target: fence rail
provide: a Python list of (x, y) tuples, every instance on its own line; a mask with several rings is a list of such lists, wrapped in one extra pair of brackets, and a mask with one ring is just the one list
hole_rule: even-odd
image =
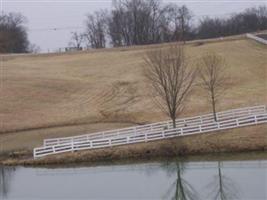
[(79, 150), (92, 149), (100, 148), (109, 147), (120, 145), (131, 144), (135, 143), (153, 141), (157, 140), (190, 135), (195, 134), (204, 133), (214, 131), (229, 129), (246, 126), (259, 124), (263, 123), (267, 123), (267, 112), (259, 114), (250, 115), (243, 117), (233, 119), (229, 119), (224, 121), (212, 122), (204, 123), (202, 124), (163, 130), (155, 131), (150, 131), (142, 133), (142, 134), (126, 136), (118, 136), (109, 138), (105, 138), (92, 140), (87, 139), (82, 141), (73, 141), (69, 143), (62, 144), (58, 144), (53, 146), (47, 146), (36, 148), (34, 150), (34, 158), (36, 158), (54, 154), (66, 152), (71, 152)]
[[(86, 140), (94, 140), (98, 139), (115, 137), (126, 136), (137, 135), (142, 134), (145, 132), (152, 132), (159, 131), (172, 128), (172, 121), (168, 120), (170, 121), (166, 121), (138, 126), (112, 130), (88, 134), (81, 135), (72, 137), (54, 138), (50, 139), (45, 139), (42, 146), (52, 146), (60, 144), (64, 144), (74, 142), (78, 142)], [(262, 106), (257, 106), (233, 109), (216, 113), (218, 121), (223, 121), (236, 118), (243, 117), (249, 115), (265, 113), (266, 109), (266, 105), (260, 105)], [(189, 117), (185, 118), (176, 120), (176, 127), (179, 128), (186, 126), (193, 126), (202, 124), (206, 123), (210, 123), (214, 122), (213, 114), (212, 114), (201, 115), (203, 116)]]
[(257, 41), (263, 44), (267, 45), (267, 40), (264, 39), (254, 35), (250, 34), (246, 34), (246, 37)]

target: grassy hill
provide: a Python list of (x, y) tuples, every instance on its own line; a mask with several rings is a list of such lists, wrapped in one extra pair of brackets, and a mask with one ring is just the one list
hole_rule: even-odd
[[(2, 56), (0, 102), (0, 119), (1, 123), (0, 146), (2, 151), (24, 148), (31, 148), (41, 143), (43, 138), (73, 135), (94, 131), (121, 127), (167, 119), (153, 103), (150, 97), (150, 93), (143, 75), (143, 56), (147, 50), (158, 47), (158, 45), (99, 50), (84, 52), (36, 55), (8, 56)], [(250, 40), (241, 37), (230, 40), (224, 40), (209, 42), (194, 42), (186, 45), (186, 55), (194, 60), (207, 51), (213, 51), (225, 57), (228, 64), (227, 71), (231, 76), (231, 87), (227, 92), (218, 106), (218, 110), (227, 109), (244, 106), (251, 106), (261, 104), (267, 104), (267, 47)], [(210, 108), (206, 98), (200, 89), (195, 88), (183, 115), (188, 116), (210, 112)]]

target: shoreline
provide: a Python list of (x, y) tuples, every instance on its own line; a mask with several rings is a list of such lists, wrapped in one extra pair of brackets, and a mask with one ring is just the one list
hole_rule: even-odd
[(128, 160), (148, 160), (160, 158), (170, 158), (176, 156), (201, 156), (207, 154), (213, 155), (220, 153), (231, 153), (252, 152), (254, 151), (263, 152), (267, 151), (267, 125), (265, 124), (220, 131), (200, 134), (201, 135), (192, 135), (181, 137), (155, 141), (145, 143), (141, 143), (98, 149), (79, 151), (72, 153), (65, 153), (48, 156), (41, 158), (35, 159), (26, 151), (20, 155), (19, 152), (12, 157), (13, 154), (0, 158), (0, 164), (5, 165), (11, 165), (13, 166), (18, 165), (29, 166), (52, 165), (64, 165), (82, 163), (87, 163), (94, 164), (104, 162), (112, 162)]
[[(62, 164), (38, 165), (10, 165), (10, 167), (15, 167), (36, 168), (55, 169), (60, 168), (93, 167), (106, 166), (127, 165), (136, 164), (158, 163), (160, 162), (174, 162), (172, 161), (179, 162), (219, 162), (217, 161), (225, 162), (225, 161), (229, 162), (238, 160), (239, 161), (267, 160), (267, 150), (262, 151), (237, 152), (212, 153), (208, 153), (196, 155), (173, 156), (171, 157), (158, 157), (147, 159), (130, 159), (107, 161), (91, 162), (69, 163)], [(7, 165), (1, 165), (4, 166), (9, 166)]]

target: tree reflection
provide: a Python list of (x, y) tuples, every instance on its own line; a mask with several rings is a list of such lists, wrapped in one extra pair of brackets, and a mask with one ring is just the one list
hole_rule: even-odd
[(15, 171), (15, 168), (13, 167), (5, 167), (0, 165), (0, 197), (4, 198), (5, 196), (6, 198), (9, 191), (10, 180), (11, 180), (13, 172)]
[(163, 199), (182, 200), (192, 200), (197, 199), (197, 193), (194, 189), (190, 184), (190, 183), (186, 181), (183, 177), (183, 175), (186, 169), (186, 164), (177, 160), (173, 163), (168, 163), (168, 162), (163, 165), (163, 168), (166, 169), (169, 175), (173, 175), (174, 173), (176, 174), (176, 178), (174, 182), (171, 185), (163, 197)]
[(234, 183), (231, 178), (230, 178), (226, 176), (222, 173), (222, 162), (220, 161), (218, 161), (218, 175), (214, 176), (213, 180), (212, 181), (207, 187), (212, 188), (212, 191), (209, 196), (211, 199), (218, 200), (225, 200), (238, 199), (237, 190), (235, 187)]

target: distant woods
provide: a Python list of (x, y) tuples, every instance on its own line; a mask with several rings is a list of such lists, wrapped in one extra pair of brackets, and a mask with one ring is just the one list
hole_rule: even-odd
[(26, 26), (25, 27), (26, 22), (26, 18), (22, 15), (19, 13), (3, 13), (1, 14), (0, 15), (0, 53), (24, 53), (35, 52), (39, 51), (39, 47), (29, 42), (28, 37)]
[(225, 19), (207, 17), (201, 20), (196, 30), (196, 37), (201, 39), (218, 37), (222, 36), (226, 36), (245, 33), (263, 30), (267, 29), (267, 7), (265, 6), (260, 6), (257, 8), (250, 8), (240, 13), (234, 14), (230, 17)]
[(232, 14), (229, 18), (204, 17), (196, 21), (193, 13), (186, 6), (173, 3), (168, 4), (164, 4), (160, 1), (156, 0), (120, 0), (114, 1), (111, 11), (101, 10), (87, 16), (85, 32), (83, 34), (85, 45), (89, 48), (105, 48), (107, 45), (115, 47), (122, 46), (141, 45), (177, 41), (183, 41), (197, 39), (202, 39), (220, 37), (257, 31), (263, 30), (267, 29), (267, 7), (263, 5), (256, 8), (249, 8), (240, 13)]
[(8, 14), (4, 14), (0, 15), (0, 53), (22, 53), (27, 52), (29, 44), (28, 38), (27, 35), (26, 28), (24, 25), (26, 20), (25, 17), (20, 14), (16, 13), (10, 13)]
[[(161, 0), (114, 0), (110, 11), (106, 10), (100, 10), (88, 15), (85, 20), (85, 28), (83, 32), (72, 32), (70, 46), (79, 49), (82, 47), (93, 48), (104, 48), (108, 46), (117, 47), (121, 46), (142, 45), (178, 41), (184, 41), (198, 39), (214, 38), (263, 30), (267, 29), (267, 8), (265, 5), (253, 8), (249, 8), (239, 13), (233, 14), (227, 18), (209, 17), (203, 17), (197, 20), (192, 11), (187, 6), (176, 3), (163, 4)], [(2, 13), (0, 16), (0, 53), (17, 53), (38, 52), (39, 48), (29, 42), (26, 24), (26, 18), (22, 15), (18, 13)]]

